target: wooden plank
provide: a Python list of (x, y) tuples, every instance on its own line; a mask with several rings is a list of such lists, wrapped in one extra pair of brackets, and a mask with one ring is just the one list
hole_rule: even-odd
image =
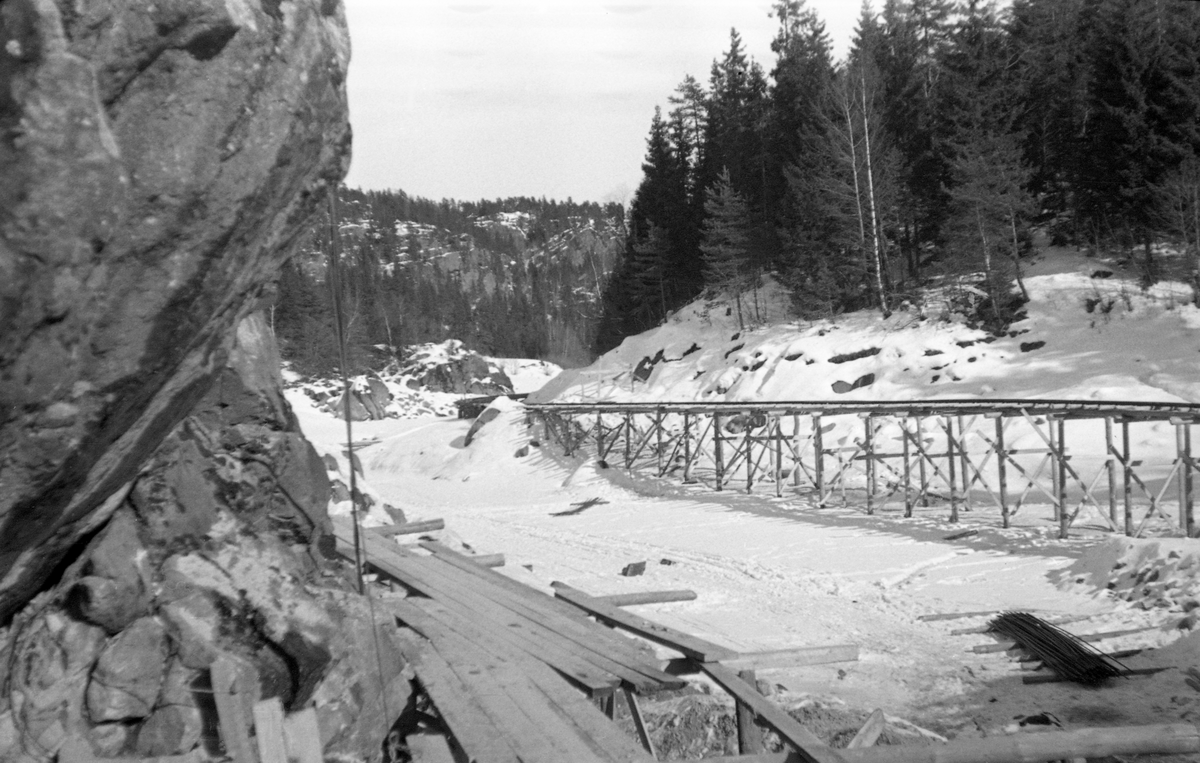
[[(476, 674), (464, 675), (463, 670), (483, 670), (497, 681), (499, 686), (508, 694), (510, 703), (517, 703), (534, 720), (552, 730), (558, 747), (570, 748), (563, 760), (613, 760), (625, 763), (644, 763), (647, 759), (635, 743), (600, 714), (591, 703), (542, 662), (500, 647), (497, 654), (485, 652), (457, 634), (440, 628), (433, 622), (426, 625), (437, 635), (432, 647), (454, 665), (454, 670), (463, 676), (466, 683), (473, 684)], [(482, 688), (490, 692), (495, 692), (485, 676)], [(530, 680), (539, 693), (529, 692)]]
[[(1086, 642), (1093, 642), (1156, 630), (1162, 626), (1148, 626), (1144, 627), (1076, 635), (1079, 640)], [(971, 651), (975, 653), (990, 653), (1004, 651), (1020, 647), (1019, 642), (1009, 641), (1003, 641), (995, 643), (973, 646)]]
[(709, 662), (736, 657), (737, 653), (732, 650), (634, 615), (601, 601), (559, 582), (554, 582), (555, 595), (577, 606), (604, 621), (665, 645), (701, 662)]
[(212, 666), (210, 672), (214, 699), (217, 709), (222, 739), (227, 754), (236, 763), (258, 763), (251, 741), (247, 722), (251, 714), (253, 705), (257, 698), (257, 680), (250, 680), (247, 666), (237, 664), (228, 656), (221, 656)]
[(847, 745), (847, 749), (855, 749), (873, 746), (886, 727), (886, 719), (882, 709), (875, 709), (870, 715), (867, 720)]
[(763, 651), (739, 653), (735, 658), (721, 661), (728, 666), (737, 669), (751, 668), (758, 669), (785, 668), (838, 662), (857, 661), (859, 657), (859, 646), (855, 644), (838, 644)]
[(701, 669), (739, 701), (750, 707), (764, 722), (772, 727), (787, 742), (792, 745), (804, 763), (842, 763), (843, 759), (838, 752), (829, 747), (779, 707), (758, 693), (757, 689), (749, 686), (730, 669), (719, 663), (708, 662), (701, 665)]
[[(598, 649), (590, 648), (589, 633), (583, 629), (596, 630), (598, 626), (561, 622), (561, 618), (551, 621), (540, 621), (510, 607), (508, 601), (498, 601), (492, 590), (481, 584), (474, 591), (471, 585), (479, 583), (474, 578), (450, 575), (441, 562), (431, 558), (393, 558), (386, 556), (375, 559), (400, 566), (411, 580), (422, 579), (436, 598), (467, 621), (478, 621), (481, 616), (500, 627), (500, 634), (507, 640), (522, 639), (528, 644), (524, 651), (548, 662), (579, 682), (590, 692), (610, 690), (622, 680), (629, 682), (640, 690), (655, 690), (670, 685), (656, 675), (645, 675), (650, 671), (658, 671), (655, 666), (647, 666), (641, 670), (631, 667)], [(572, 637), (568, 634), (573, 627), (581, 631), (581, 635)], [(677, 679), (667, 676), (667, 681), (682, 685)], [(431, 568), (423, 565), (436, 565), (444, 569)]]
[(288, 715), (284, 720), (284, 734), (289, 757), (294, 759), (299, 763), (323, 763), (323, 744), (320, 738), (320, 729), (315, 709), (310, 707)]
[(597, 667), (557, 648), (553, 641), (540, 638), (535, 634), (519, 632), (520, 624), (515, 622), (511, 628), (497, 628), (481, 625), (441, 605), (434, 599), (413, 598), (387, 602), (387, 608), (403, 621), (429, 638), (444, 629), (454, 632), (491, 652), (501, 652), (506, 649), (522, 653), (545, 662), (582, 686), (590, 693), (614, 689), (621, 682), (614, 676), (599, 673)]
[(601, 596), (594, 597), (598, 600), (614, 606), (627, 606), (697, 600), (697, 595), (694, 591), (686, 590), (674, 590), (652, 591)]
[(474, 563), (481, 566), (490, 568), (501, 567), (507, 563), (503, 553), (478, 555), (467, 557)]
[(521, 763), (519, 756), (504, 733), (492, 724), (472, 691), (432, 647), (428, 641), (403, 650), (419, 681), (460, 746), (472, 760), (490, 763)]
[(573, 689), (552, 670), (540, 662), (532, 662), (528, 670), (528, 675), (550, 700), (552, 709), (561, 714), (563, 718), (576, 726), (584, 737), (603, 747), (605, 752), (623, 763), (648, 763), (650, 759), (638, 744), (611, 722), (593, 705), (578, 692)]
[[(1067, 682), (1071, 680), (1059, 676), (1053, 673), (1024, 676), (1022, 680), (1023, 684), (1037, 684)], [(1152, 675), (1171, 669), (1170, 667), (1157, 667), (1153, 668), (1136, 668), (1123, 670), (1119, 675), (1121, 677)]]
[(504, 656), (486, 652), (453, 633), (443, 630), (432, 641), (432, 646), (468, 686), (493, 724), (507, 736), (523, 763), (560, 763), (565, 760), (580, 761), (615, 760), (600, 754), (577, 735), (572, 727), (566, 724), (528, 677), (528, 666), (536, 664), (533, 660), (517, 660), (510, 654)]
[(277, 696), (256, 703), (253, 708), (255, 739), (261, 763), (288, 763), (288, 754), (284, 737), (284, 713), (282, 704)]
[[(735, 703), (736, 720), (738, 740), (738, 751), (742, 754), (754, 754), (764, 751), (762, 731), (755, 722), (756, 714), (750, 707), (740, 701)], [(757, 690), (757, 679), (754, 670), (742, 670), (737, 674), (739, 678)]]
[[(472, 562), (471, 557), (458, 553), (440, 543), (431, 541), (423, 541), (418, 545), (428, 550), (452, 566), (475, 576), (500, 590), (527, 600), (529, 605), (549, 613), (564, 616), (579, 622), (591, 622), (586, 615), (576, 608), (530, 587), (498, 572), (481, 568)], [(635, 643), (627, 638), (609, 633), (609, 637), (618, 641), (618, 646), (635, 647)]]
[(646, 674), (660, 681), (674, 680), (656, 671), (652, 652), (635, 641), (602, 627), (598, 627), (579, 609), (495, 571), (479, 567), (468, 558), (436, 542), (422, 542), (422, 546), (452, 567), (492, 586), (487, 590), (489, 598), (504, 602), (531, 618), (552, 626), (554, 630), (577, 641), (576, 637), (586, 639), (585, 645), (631, 667), (645, 667), (652, 671)]
[(415, 534), (445, 529), (444, 519), (434, 519), (432, 520), (420, 521), (366, 528), (382, 536), (393, 536), (405, 534)]
[[(441, 564), (433, 557), (417, 557), (406, 553), (395, 544), (368, 533), (364, 532), (363, 537), (369, 553), (371, 564), (431, 598), (438, 598), (451, 606), (460, 606), (472, 615), (485, 614), (505, 625), (515, 617), (526, 623), (537, 632), (543, 633), (552, 629), (545, 623), (530, 618), (527, 612), (520, 611), (520, 602), (511, 596), (504, 596), (451, 566)], [(345, 543), (342, 533), (351, 534), (352, 527), (339, 527), (335, 524), (339, 543)], [(497, 575), (468, 561), (464, 563), (482, 572)], [(538, 595), (536, 591), (524, 587), (533, 595)]]
[[(757, 652), (739, 653), (735, 658), (722, 660), (722, 664), (737, 670), (749, 669), (758, 670), (784, 669), (814, 665), (858, 661), (860, 650), (858, 645), (846, 644), (795, 648)], [(688, 675), (698, 673), (699, 669), (695, 661), (689, 658), (674, 658), (661, 663), (663, 670), (673, 675)]]
[[(437, 576), (440, 581), (474, 589), (488, 599), (560, 636), (560, 645), (591, 660), (593, 655), (603, 658), (606, 664), (615, 663), (623, 666), (622, 677), (630, 670), (642, 677), (634, 675), (625, 678), (640, 690), (680, 688), (684, 683), (659, 669), (652, 656), (646, 654), (630, 639), (612, 632), (590, 621), (577, 609), (498, 573), (477, 567), (465, 557), (443, 547), (437, 552), (438, 560), (448, 563), (434, 568), (424, 568), (423, 572)], [(569, 610), (571, 614), (567, 617), (559, 616), (559, 607)], [(500, 581), (501, 585), (491, 587), (487, 584)], [(553, 603), (553, 608), (544, 605)]]

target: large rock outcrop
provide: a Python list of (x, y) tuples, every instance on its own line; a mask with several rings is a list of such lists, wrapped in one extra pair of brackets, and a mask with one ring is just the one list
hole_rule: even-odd
[(70, 746), (88, 756), (138, 758), (192, 753), (192, 759), (220, 758), (220, 748), (212, 733), (211, 668), (219, 660), (241, 667), (253, 696), (279, 698), (287, 710), (315, 707), (325, 754), (329, 759), (376, 760), (388, 729), (410, 697), (409, 677), (400, 658), (396, 625), (354, 590), (347, 568), (335, 558), (326, 507), (331, 489), (321, 458), (302, 436), (279, 390), (278, 361), (265, 320), (258, 313), (240, 323), (229, 365), (187, 417), (170, 432), (121, 496), (110, 519), (66, 567), (56, 585), (37, 596), (0, 634), (0, 761), (45, 763)]
[(339, 0), (160, 0), (146, 5), (110, 0), (5, 0), (0, 3), (0, 625), (63, 568), (67, 558), (121, 506), (142, 463), (206, 393), (225, 363), (237, 323), (250, 312), (325, 195), (325, 188), (345, 175), (349, 142), (344, 82), (350, 46)]

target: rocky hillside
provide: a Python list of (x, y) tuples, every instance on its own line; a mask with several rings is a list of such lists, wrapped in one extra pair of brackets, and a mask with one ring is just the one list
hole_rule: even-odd
[(198, 761), (221, 756), (206, 729), (203, 688), (218, 661), (243, 675), (248, 696), (279, 697), (288, 711), (315, 706), (326, 754), (338, 759), (373, 759), (386, 728), (382, 702), (401, 707), (408, 694), (397, 663), (370, 671), (356, 662), (375, 637), (363, 600), (352, 592), (329, 536), (327, 479), (283, 398), (262, 299), (322, 201), (346, 170), (349, 143), (345, 83), (350, 48), (342, 8), (337, 0), (297, 0), (284, 4), (194, 0), (139, 6), (107, 0), (77, 4), (38, 0), (8, 0), (0, 5), (0, 270), (0, 761), (24, 761), (184, 755)]
[[(434, 202), (395, 192), (365, 192), (342, 191), (338, 243), (351, 342), (351, 362), (357, 372), (380, 366), (397, 356), (398, 347), (458, 338), (475, 351), (491, 356), (544, 358), (571, 365), (589, 361), (588, 349), (594, 336), (602, 286), (624, 245), (624, 212), (620, 206), (514, 198), (492, 202)], [(336, 364), (327, 285), (328, 224), (319, 224), (307, 246), (282, 275), (274, 319), (285, 357), (306, 373), (326, 373)]]

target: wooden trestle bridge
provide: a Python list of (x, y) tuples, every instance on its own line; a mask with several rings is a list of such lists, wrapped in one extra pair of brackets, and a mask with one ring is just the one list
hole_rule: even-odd
[(668, 402), (646, 403), (539, 403), (526, 406), (545, 428), (545, 440), (556, 442), (568, 455), (586, 448), (605, 462), (721, 489), (773, 489), (775, 496), (799, 495), (819, 506), (861, 506), (869, 515), (888, 506), (911, 517), (916, 506), (947, 505), (950, 522), (958, 522), (961, 511), (993, 503), (1005, 528), (1025, 506), (1050, 504), (1061, 539), (1081, 517), (1091, 517), (1111, 530), (1135, 537), (1151, 527), (1195, 538), (1192, 428), (1200, 422), (1200, 405), (1179, 403), (1113, 402), (1029, 399), (985, 400), (949, 399), (922, 401), (794, 401), (727, 403)]

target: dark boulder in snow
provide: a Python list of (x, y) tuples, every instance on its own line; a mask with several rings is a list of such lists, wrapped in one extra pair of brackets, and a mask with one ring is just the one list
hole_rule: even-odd
[(416, 347), (401, 373), (408, 377), (407, 386), (413, 389), (423, 388), (437, 392), (483, 395), (512, 392), (512, 382), (505, 372), (476, 353), (464, 348), (461, 341), (452, 339), (440, 344), (429, 344)]
[(834, 393), (840, 394), (844, 394), (859, 388), (865, 387), (874, 383), (876, 376), (872, 373), (868, 373), (856, 379), (853, 383), (849, 383), (842, 381), (836, 381), (831, 385)]

